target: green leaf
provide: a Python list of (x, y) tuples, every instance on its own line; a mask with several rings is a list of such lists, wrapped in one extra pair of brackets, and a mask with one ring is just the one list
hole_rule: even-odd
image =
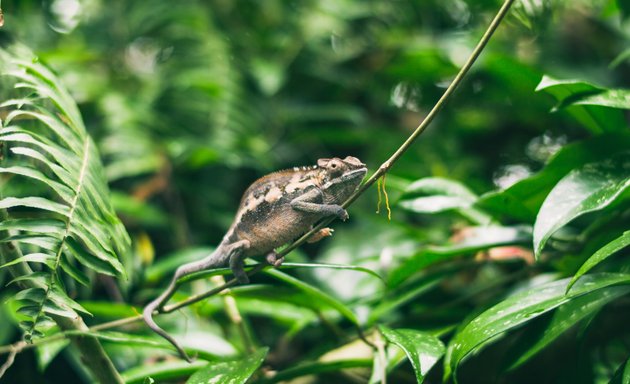
[(612, 286), (630, 284), (630, 274), (614, 274), (595, 274), (583, 276), (568, 294), (564, 295), (570, 279), (565, 279), (543, 284), (518, 293), (511, 296), (476, 317), (460, 330), (452, 339), (447, 349), (445, 360), (445, 377), (449, 377), (453, 374), (456, 381), (456, 371), (462, 360), (472, 353), (478, 351), (503, 333), (518, 327), (558, 307), (584, 295)]
[(578, 97), (573, 98), (565, 105), (596, 105), (614, 108), (625, 109), (630, 109), (630, 90), (624, 90), (619, 89), (615, 90), (608, 90), (598, 93), (590, 95), (581, 95)]
[(375, 277), (385, 284), (384, 279), (376, 272), (368, 268), (353, 265), (339, 264), (317, 263), (298, 263), (284, 262), (278, 269), (288, 269), (301, 268), (310, 269), (308, 268), (317, 269), (328, 269), (343, 270), (347, 270), (365, 273)]
[(414, 369), (416, 377), (418, 383), (422, 383), (426, 374), (436, 363), (444, 353), (445, 348), (442, 342), (436, 337), (428, 333), (410, 329), (399, 329), (393, 330), (383, 326), (379, 326), (380, 331), (389, 342), (397, 345), (405, 352)]
[(331, 372), (337, 372), (345, 369), (367, 367), (371, 367), (372, 363), (371, 359), (344, 359), (346, 360), (330, 361), (320, 361), (309, 363), (304, 363), (278, 372), (274, 377), (262, 379), (258, 381), (261, 384), (269, 384), (281, 382), (288, 382), (288, 380), (309, 375), (316, 375)]
[(311, 285), (305, 283), (300, 280), (274, 269), (267, 269), (263, 272), (296, 288), (305, 293), (313, 299), (314, 303), (328, 306), (334, 309), (347, 319), (357, 326), (359, 325), (359, 321), (353, 312), (344, 304), (335, 298), (325, 293)]
[[(618, 105), (626, 103), (625, 98), (618, 93), (624, 94), (628, 91), (610, 91), (598, 86), (579, 80), (558, 80), (548, 76), (543, 76), (535, 91), (544, 91), (555, 97), (559, 102), (555, 109), (566, 108), (569, 113), (586, 128), (593, 133), (614, 132), (619, 132), (627, 130), (627, 123), (622, 112), (616, 109), (608, 108), (614, 104), (615, 108), (619, 108)], [(588, 100), (592, 100), (581, 105), (577, 101), (582, 99)]]
[(567, 173), (588, 163), (595, 162), (607, 159), (619, 152), (627, 151), (630, 146), (630, 134), (624, 133), (606, 134), (582, 141), (569, 144), (565, 146), (553, 156), (541, 171), (516, 183), (505, 190), (492, 192), (484, 195), (477, 201), (476, 205), (485, 210), (496, 214), (500, 214), (529, 223), (533, 223), (544, 200), (551, 190)]
[(400, 206), (412, 212), (419, 213), (424, 213), (428, 214), (446, 211), (461, 208), (467, 208), (471, 206), (474, 201), (458, 196), (429, 196), (425, 197), (420, 197), (401, 201)]
[(52, 267), (54, 263), (55, 257), (52, 255), (41, 253), (31, 253), (33, 254), (28, 254), (13, 260), (0, 266), (2, 268), (17, 264), (24, 262), (31, 262), (42, 263)]
[(43, 372), (48, 366), (63, 349), (70, 344), (70, 340), (66, 339), (63, 339), (55, 341), (50, 341), (45, 343), (41, 343), (35, 350), (37, 361), (37, 365), (39, 370)]
[(630, 292), (630, 287), (608, 287), (576, 298), (567, 303), (562, 305), (554, 312), (550, 322), (545, 327), (541, 334), (538, 338), (529, 337), (527, 341), (530, 345), (527, 349), (519, 353), (517, 359), (511, 365), (509, 369), (514, 369), (520, 366), (544, 349), (566, 331), (585, 318), (599, 311), (603, 306), (616, 299)]
[(396, 267), (390, 274), (388, 280), (388, 284), (392, 286), (398, 285), (414, 274), (434, 264), (460, 255), (469, 254), (494, 247), (507, 245), (526, 244), (531, 240), (531, 230), (526, 226), (503, 227), (501, 226), (478, 226), (476, 227), (467, 227), (464, 241), (451, 245), (427, 247), (403, 262), (400, 266)]
[[(242, 314), (260, 317), (266, 317), (280, 324), (291, 328), (285, 336), (288, 336), (302, 329), (307, 325), (317, 323), (318, 319), (316, 314), (312, 309), (303, 305), (304, 301), (299, 302), (300, 297), (304, 300), (309, 300), (308, 296), (304, 294), (297, 294), (293, 291), (286, 294), (282, 293), (277, 298), (273, 296), (279, 287), (269, 286), (261, 286), (259, 292), (239, 288), (231, 291), (237, 299), (237, 303), (239, 310)], [(217, 305), (216, 311), (223, 309)], [(282, 300), (287, 297), (287, 301)]]
[(622, 363), (615, 373), (613, 377), (609, 382), (609, 384), (630, 384), (630, 357), (623, 363)]
[[(12, 47), (7, 50), (0, 49), (0, 60), (4, 83), (12, 82), (14, 98), (2, 103), (6, 113), (0, 131), (0, 139), (12, 154), (8, 166), (0, 168), (0, 173), (9, 174), (16, 180), (36, 185), (37, 196), (8, 195), (0, 201), (0, 209), (8, 209), (9, 218), (1, 223), (2, 241), (11, 241), (30, 255), (20, 258), (20, 262), (44, 262), (48, 265), (37, 278), (20, 276), (14, 280), (51, 288), (38, 303), (40, 311), (25, 310), (34, 318), (24, 324), (35, 326), (48, 320), (46, 313), (67, 317), (77, 317), (76, 311), (86, 311), (62, 290), (65, 275), (87, 285), (88, 278), (78, 266), (117, 276), (124, 277), (124, 270), (117, 257), (129, 252), (130, 238), (113, 210), (99, 152), (87, 132), (77, 105), (58, 79), (41, 62), (31, 60), (33, 55), (20, 47)], [(32, 329), (26, 329), (27, 336), (39, 333)], [(10, 217), (19, 211), (19, 219)], [(47, 253), (52, 256), (41, 256)]]
[(159, 382), (171, 380), (181, 379), (190, 375), (202, 367), (206, 366), (207, 361), (198, 360), (191, 363), (181, 361), (160, 363), (149, 365), (141, 365), (137, 367), (126, 370), (121, 374), (126, 384), (140, 384), (144, 382), (145, 378), (149, 377)]
[(212, 362), (207, 365), (196, 372), (188, 379), (187, 384), (196, 384), (217, 383), (219, 382), (229, 384), (244, 384), (250, 378), (263, 362), (268, 351), (268, 348), (262, 348), (241, 360), (217, 362)]
[(392, 313), (395, 309), (412, 301), (436, 287), (444, 280), (444, 276), (438, 275), (429, 277), (421, 282), (415, 282), (409, 290), (384, 297), (379, 303), (375, 305), (370, 312), (367, 320), (367, 324), (372, 324), (384, 316)]
[(577, 217), (590, 212), (602, 209), (611, 203), (630, 186), (630, 152), (625, 152), (601, 162), (588, 164), (571, 172), (561, 180), (552, 190), (543, 203), (535, 222), (533, 235), (535, 256), (539, 256), (545, 244), (554, 232)]
[(416, 181), (409, 185), (404, 191), (405, 195), (434, 195), (453, 196), (460, 197), (465, 200), (473, 201), (478, 197), (464, 185), (458, 181), (437, 177), (428, 177)]
[(601, 248), (585, 261), (573, 277), (567, 287), (567, 293), (578, 279), (594, 267), (615, 253), (630, 245), (630, 231), (626, 231), (619, 237), (615, 239)]
[(5, 230), (28, 231), (50, 234), (54, 234), (59, 235), (65, 228), (65, 224), (62, 220), (48, 219), (39, 219), (41, 218), (33, 219), (28, 218), (26, 219), (10, 219), (0, 222), (0, 231)]
[(400, 206), (412, 212), (428, 214), (452, 210), (456, 210), (473, 221), (480, 224), (487, 224), (490, 220), (484, 213), (474, 208), (473, 205), (478, 197), (464, 185), (456, 181), (437, 177), (431, 177), (418, 180), (414, 182), (406, 188), (400, 202)]
[(5, 209), (17, 207), (21, 206), (23, 207), (34, 208), (49, 211), (64, 216), (68, 216), (70, 213), (70, 209), (66, 206), (41, 197), (30, 197), (20, 198), (8, 197), (0, 200), (0, 209)]

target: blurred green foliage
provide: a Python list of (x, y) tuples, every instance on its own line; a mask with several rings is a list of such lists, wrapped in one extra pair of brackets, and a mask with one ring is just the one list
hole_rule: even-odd
[[(300, 264), (256, 275), (252, 284), (231, 290), (244, 323), (239, 328), (219, 296), (157, 319), (201, 359), (193, 365), (177, 363), (168, 346), (140, 325), (98, 335), (110, 356), (128, 382), (143, 382), (147, 375), (159, 382), (195, 382), (220, 373), (241, 381), (256, 371), (250, 382), (275, 382), (313, 374), (311, 382), (382, 382), (386, 370), (389, 382), (530, 383), (627, 383), (630, 379), (628, 260), (630, 145), (630, 9), (624, 0), (518, 0), (467, 78), (431, 126), (391, 170), (386, 185), (393, 211), (392, 220), (376, 214), (376, 190), (367, 191), (350, 209), (349, 223), (335, 223), (335, 237), (291, 253), (288, 261), (359, 266), (377, 272), (385, 282), (360, 269)], [(129, 279), (95, 278), (89, 286), (66, 284), (67, 293), (94, 315), (84, 319), (92, 325), (132, 315), (162, 290), (177, 265), (200, 258), (219, 242), (232, 219), (242, 192), (256, 178), (277, 169), (314, 163), (320, 157), (356, 155), (373, 170), (388, 158), (423, 119), (471, 52), (501, 3), (495, 0), (360, 1), (356, 0), (255, 1), (227, 0), (197, 1), (3, 0), (5, 22), (0, 31), (0, 46), (23, 43), (54, 71), (79, 105), (87, 130), (97, 144), (112, 193), (111, 201), (133, 239), (135, 251), (119, 256)], [(75, 350), (53, 343), (20, 353), (1, 382), (89, 382)], [(0, 174), (2, 195), (43, 193), (24, 180)], [(214, 284), (207, 279), (187, 283), (174, 300), (207, 290)], [(356, 323), (385, 347), (376, 353), (357, 339)], [(17, 324), (0, 327), (0, 340), (4, 345), (22, 338)], [(16, 308), (10, 302), (0, 310), (2, 324), (14, 324)], [(17, 291), (0, 268), (3, 303)], [(13, 90), (2, 79), (0, 100), (11, 98)], [(579, 269), (581, 276), (567, 292), (569, 281)]]

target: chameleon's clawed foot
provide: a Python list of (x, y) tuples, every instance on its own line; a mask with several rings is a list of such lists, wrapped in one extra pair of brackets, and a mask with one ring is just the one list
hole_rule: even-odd
[(277, 252), (273, 251), (270, 251), (266, 256), (266, 262), (275, 267), (279, 267), (284, 261), (285, 260), (284, 256), (279, 256)]
[(248, 276), (246, 272), (242, 268), (239, 270), (234, 270), (233, 268), (233, 273), (235, 278), (238, 282), (240, 284), (248, 284), (250, 281)]
[(316, 232), (308, 238), (307, 242), (310, 243), (314, 243), (319, 241), (326, 237), (329, 237), (333, 235), (334, 229), (326, 227), (327, 228), (323, 228)]
[(229, 266), (233, 273), (235, 278), (239, 284), (245, 284), (249, 283), (249, 279), (244, 269), (244, 251), (250, 247), (250, 242), (247, 240), (241, 240), (230, 245), (229, 247), (228, 254)]
[(343, 207), (339, 206), (337, 211), (335, 214), (337, 217), (343, 221), (346, 221), (349, 217), (348, 213), (347, 212)]

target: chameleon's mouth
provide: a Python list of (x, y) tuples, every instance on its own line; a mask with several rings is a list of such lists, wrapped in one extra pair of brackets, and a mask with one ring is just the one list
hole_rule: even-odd
[(366, 167), (362, 167), (343, 174), (340, 178), (340, 179), (345, 180), (352, 180), (358, 178), (363, 178), (367, 172), (367, 168)]

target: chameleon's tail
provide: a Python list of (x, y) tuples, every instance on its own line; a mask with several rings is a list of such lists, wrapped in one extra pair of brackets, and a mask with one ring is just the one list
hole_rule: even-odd
[(159, 309), (170, 297), (176, 289), (176, 284), (178, 276), (176, 274), (167, 289), (162, 294), (145, 306), (143, 310), (143, 318), (146, 324), (155, 332), (164, 338), (172, 344), (186, 361), (191, 362), (193, 361), (175, 339), (157, 325), (153, 318), (153, 312)]
[(215, 267), (225, 262), (225, 259), (229, 258), (231, 253), (221, 251), (221, 245), (214, 252), (202, 259), (185, 264), (179, 267), (176, 271), (168, 287), (162, 294), (145, 306), (143, 310), (143, 318), (147, 325), (155, 332), (171, 343), (177, 350), (182, 358), (192, 363), (192, 360), (174, 338), (165, 331), (159, 327), (153, 319), (153, 312), (161, 310), (162, 306), (166, 303), (178, 288), (177, 280), (185, 276), (211, 267)]

